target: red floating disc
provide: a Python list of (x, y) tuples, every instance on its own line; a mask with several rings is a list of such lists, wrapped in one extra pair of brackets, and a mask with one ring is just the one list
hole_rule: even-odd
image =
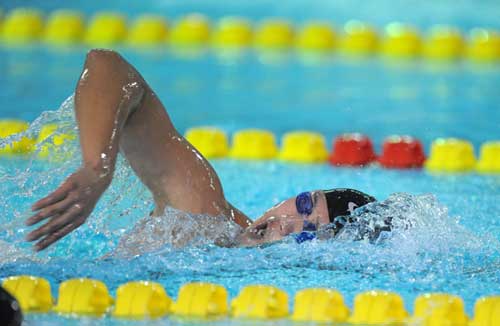
[(407, 168), (421, 168), (425, 160), (425, 156), (422, 144), (417, 140), (408, 136), (391, 136), (384, 141), (382, 154), (378, 159), (379, 163), (386, 168), (398, 168), (402, 169)]
[(368, 164), (376, 159), (371, 140), (362, 134), (354, 133), (352, 134), (343, 134), (335, 139), (332, 152), (329, 158), (330, 163), (334, 165), (361, 166)]

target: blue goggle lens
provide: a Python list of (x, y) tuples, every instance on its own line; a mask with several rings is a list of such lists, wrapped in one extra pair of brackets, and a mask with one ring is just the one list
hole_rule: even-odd
[(301, 243), (308, 241), (310, 241), (316, 238), (316, 233), (314, 232), (308, 232), (304, 231), (293, 235), (294, 238), (296, 242), (300, 244)]
[(313, 202), (312, 197), (310, 192), (304, 192), (297, 195), (296, 200), (296, 207), (299, 214), (304, 215), (309, 215), (312, 213), (313, 207)]

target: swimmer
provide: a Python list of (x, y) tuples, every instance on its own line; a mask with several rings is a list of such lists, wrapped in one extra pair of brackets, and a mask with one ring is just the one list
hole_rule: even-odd
[(75, 115), (78, 126), (82, 160), (81, 167), (67, 178), (55, 191), (32, 205), (33, 215), (25, 221), (29, 227), (45, 220), (45, 223), (28, 234), (26, 240), (36, 241), (35, 250), (43, 250), (85, 223), (100, 198), (112, 181), (118, 151), (123, 154), (134, 171), (152, 194), (155, 206), (152, 216), (161, 216), (167, 206), (194, 214), (204, 214), (212, 216), (223, 216), (237, 224), (244, 230), (236, 239), (239, 245), (250, 246), (277, 241), (289, 235), (295, 235), (298, 243), (315, 237), (314, 233), (320, 226), (330, 225), (334, 235), (343, 227), (337, 218), (350, 215), (355, 208), (376, 200), (372, 197), (353, 189), (341, 189), (308, 191), (286, 200), (270, 209), (254, 222), (226, 200), (220, 180), (209, 162), (176, 130), (160, 100), (135, 68), (127, 62), (116, 52), (108, 50), (91, 50), (88, 54), (75, 91), (74, 102)]

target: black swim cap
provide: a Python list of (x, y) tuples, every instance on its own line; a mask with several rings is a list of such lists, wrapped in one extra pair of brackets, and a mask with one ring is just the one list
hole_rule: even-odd
[(22, 324), (23, 316), (19, 305), (17, 301), (13, 296), (0, 286), (0, 325), (11, 326), (18, 326)]
[(339, 189), (323, 190), (326, 197), (327, 205), (329, 216), (330, 223), (334, 222), (335, 217), (342, 216), (350, 215), (355, 208), (360, 207), (376, 200), (375, 198), (369, 195), (359, 191), (352, 189), (337, 188)]

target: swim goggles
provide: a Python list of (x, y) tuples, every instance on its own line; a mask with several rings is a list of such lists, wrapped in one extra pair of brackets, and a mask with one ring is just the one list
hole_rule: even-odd
[[(296, 208), (299, 214), (304, 215), (302, 216), (307, 216), (311, 214), (313, 210), (313, 200), (310, 192), (303, 192), (296, 196)], [(316, 224), (313, 223), (304, 219), (303, 225), (303, 229), (301, 232), (292, 234), (292, 236), (298, 244), (303, 242), (312, 240), (316, 238), (316, 234), (317, 228)]]
[(306, 216), (310, 215), (312, 213), (313, 209), (313, 201), (312, 196), (310, 192), (302, 192), (296, 196), (296, 208), (299, 214)]

